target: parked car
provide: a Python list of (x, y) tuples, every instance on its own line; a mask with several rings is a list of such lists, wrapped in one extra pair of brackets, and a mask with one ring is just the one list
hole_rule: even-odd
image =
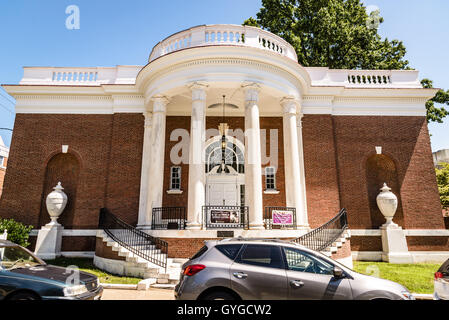
[(84, 272), (79, 272), (79, 279), (78, 274), (74, 274), (74, 270), (48, 265), (28, 250), (20, 246), (9, 241), (0, 240), (0, 300), (53, 300), (57, 299), (72, 300), (97, 300), (101, 299), (103, 289), (97, 277), (91, 274)]
[(207, 241), (204, 247), (187, 262), (183, 266), (183, 270), (180, 281), (175, 288), (175, 299), (182, 300), (271, 300), (277, 299), (324, 300), (350, 299), (363, 300), (415, 300), (406, 288), (394, 282), (360, 274), (352, 270), (320, 253), (291, 242), (276, 240), (250, 239), (233, 239), (217, 241)]
[(435, 274), (434, 281), (434, 299), (437, 300), (449, 300), (449, 258), (439, 269)]

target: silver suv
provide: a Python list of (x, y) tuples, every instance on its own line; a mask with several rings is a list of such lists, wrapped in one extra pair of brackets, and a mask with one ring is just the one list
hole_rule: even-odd
[(369, 300), (381, 299), (396, 300), (415, 300), (406, 288), (394, 282), (360, 274), (329, 258), (322, 254), (291, 242), (263, 239), (246, 239), (238, 238), (218, 241), (206, 241), (204, 247), (184, 265), (180, 281), (175, 289), (175, 299), (182, 300), (270, 300), (300, 299), (313, 300), (324, 299), (329, 300), (346, 299)]

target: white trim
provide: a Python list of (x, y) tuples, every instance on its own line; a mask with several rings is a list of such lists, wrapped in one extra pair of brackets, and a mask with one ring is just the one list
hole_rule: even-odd
[[(164, 239), (165, 238), (186, 238), (211, 239), (217, 238), (217, 231), (221, 231), (219, 230), (141, 230), (152, 236)], [(262, 238), (266, 237), (271, 238), (296, 238), (306, 233), (309, 230), (304, 230), (300, 229), (296, 230), (251, 230), (235, 229), (231, 230), (227, 229), (221, 230), (230, 231), (234, 231), (234, 236), (236, 237), (240, 236), (250, 238)]]
[[(412, 257), (414, 263), (442, 263), (449, 258), (449, 251), (408, 251)], [(358, 261), (382, 261), (382, 251), (352, 251), (352, 256), (353, 260)]]
[[(413, 236), (434, 237), (438, 236), (447, 237), (449, 236), (449, 230), (441, 229), (404, 229), (404, 232), (406, 236)], [(351, 229), (351, 232), (352, 236), (381, 236), (381, 230), (379, 229)]]
[(265, 194), (270, 194), (275, 195), (280, 193), (280, 191), (279, 190), (271, 189), (267, 189), (262, 192)]
[[(66, 229), (62, 231), (62, 236), (65, 237), (95, 237), (97, 233), (98, 230), (86, 229), (76, 229), (72, 230), (70, 229)], [(32, 229), (29, 235), (32, 236), (37, 236), (39, 231), (39, 229)]]
[(93, 258), (95, 254), (95, 251), (79, 251), (81, 252), (73, 251), (70, 252), (68, 251), (64, 252), (60, 252), (63, 257), (72, 258)]
[(167, 190), (166, 193), (170, 195), (178, 195), (183, 194), (183, 191), (181, 190), (176, 190), (172, 189), (174, 190)]

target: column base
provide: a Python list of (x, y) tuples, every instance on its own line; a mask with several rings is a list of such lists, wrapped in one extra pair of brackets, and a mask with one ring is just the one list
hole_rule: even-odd
[(263, 224), (250, 224), (249, 227), (250, 230), (265, 230), (265, 228)]
[(186, 230), (202, 230), (202, 225), (197, 223), (187, 223), (186, 226)]
[(146, 230), (152, 230), (152, 226), (150, 225), (138, 225), (136, 228), (136, 229), (145, 231)]

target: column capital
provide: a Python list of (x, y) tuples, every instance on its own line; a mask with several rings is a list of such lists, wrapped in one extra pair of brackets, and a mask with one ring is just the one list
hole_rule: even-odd
[(153, 103), (153, 113), (157, 113), (160, 112), (165, 113), (166, 111), (166, 106), (169, 102), (170, 101), (169, 98), (163, 95), (156, 95), (150, 98)]
[(255, 83), (246, 83), (242, 85), (243, 90), (244, 88), (245, 96), (245, 101), (248, 102), (258, 102), (259, 98), (259, 94), (261, 90), (261, 86), (259, 84)]
[(192, 100), (195, 101), (199, 101), (197, 100), (204, 101), (206, 100), (206, 90), (208, 89), (209, 85), (204, 82), (192, 82), (187, 85), (187, 87), (191, 90), (192, 94)]
[(287, 96), (283, 98), (282, 98), (280, 102), (283, 108), (284, 115), (285, 114), (297, 114), (300, 109), (300, 103), (299, 99), (293, 96)]

